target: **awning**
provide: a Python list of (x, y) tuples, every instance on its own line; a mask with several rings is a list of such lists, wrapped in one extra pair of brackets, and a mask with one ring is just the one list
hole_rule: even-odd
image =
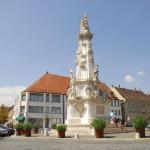
[(22, 121), (26, 118), (23, 116), (17, 116), (16, 119), (18, 121)]

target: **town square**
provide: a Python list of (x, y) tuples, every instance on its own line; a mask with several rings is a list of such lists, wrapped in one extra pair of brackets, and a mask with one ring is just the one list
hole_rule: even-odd
[(0, 1), (0, 14), (2, 24), (0, 25), (1, 29), (0, 62), (0, 67), (2, 71), (0, 78), (0, 150), (38, 150), (75, 149), (128, 150), (132, 149), (141, 150), (150, 150), (150, 88), (149, 55), (150, 57), (149, 44), (150, 32), (149, 28), (150, 22), (148, 19), (150, 14), (149, 6), (150, 2), (146, 1), (107, 1), (71, 1), (63, 0), (62, 2), (49, 0), (42, 1), (38, 0), (24, 1), (11, 1)]

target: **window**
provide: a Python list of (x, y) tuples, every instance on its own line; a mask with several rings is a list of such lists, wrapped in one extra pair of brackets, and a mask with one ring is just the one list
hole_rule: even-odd
[(52, 114), (61, 114), (61, 107), (52, 107)]
[(61, 122), (61, 118), (52, 118), (51, 121), (52, 125), (55, 124), (60, 124)]
[(25, 110), (25, 106), (20, 106), (20, 111), (22, 114)]
[(114, 100), (114, 105), (116, 108), (116, 100)]
[(117, 115), (117, 110), (115, 110), (115, 115)]
[(39, 102), (43, 102), (43, 94), (31, 93), (30, 96), (30, 101)]
[(60, 103), (61, 102), (60, 99), (60, 95), (52, 95), (52, 103)]
[(51, 101), (49, 100), (49, 96), (50, 95), (46, 94), (46, 102), (47, 102)]
[(45, 113), (49, 113), (50, 112), (50, 108), (49, 107), (45, 107)]
[(26, 94), (22, 94), (22, 101), (25, 101), (26, 99)]
[(32, 124), (35, 124), (42, 128), (43, 128), (43, 118), (28, 118), (28, 122)]
[(43, 113), (43, 107), (39, 106), (29, 106), (29, 112), (32, 113)]
[(118, 110), (118, 115), (121, 115), (120, 110)]
[(113, 101), (111, 101), (111, 105), (113, 108)]

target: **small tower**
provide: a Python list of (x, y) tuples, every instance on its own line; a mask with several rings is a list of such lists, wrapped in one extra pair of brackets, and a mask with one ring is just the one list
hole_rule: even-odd
[[(88, 23), (88, 17), (84, 16), (81, 20), (80, 25), (80, 32), (78, 38), (78, 47), (76, 51), (76, 70), (75, 75), (71, 69), (70, 73), (70, 77), (71, 79), (69, 88), (67, 92), (68, 97), (67, 104), (67, 119), (66, 123), (70, 126), (74, 125), (83, 126), (90, 126), (91, 122), (96, 116), (99, 117), (106, 117), (106, 112), (105, 105), (109, 102), (104, 102), (104, 101), (101, 96), (100, 91), (98, 87), (99, 81), (99, 74), (98, 65), (95, 65), (93, 55), (92, 42), (91, 42), (93, 35), (90, 31), (90, 29)], [(100, 111), (102, 113), (98, 115), (96, 111)], [(101, 110), (96, 110), (99, 109)]]

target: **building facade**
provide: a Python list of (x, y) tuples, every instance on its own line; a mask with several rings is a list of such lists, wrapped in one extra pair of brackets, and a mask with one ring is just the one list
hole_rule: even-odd
[(51, 128), (53, 124), (64, 123), (66, 118), (66, 100), (67, 98), (65, 94), (70, 80), (69, 78), (57, 75), (47, 73), (43, 76), (37, 81), (30, 86), (24, 91), (21, 94), (16, 101), (16, 103), (14, 109), (14, 119), (18, 116), (20, 115), (25, 117), (25, 122), (35, 123), (42, 127), (49, 127)]
[(150, 121), (150, 95), (144, 93), (143, 91), (135, 89), (134, 90), (122, 88), (120, 86), (118, 87), (112, 87), (112, 91), (113, 91), (117, 98), (123, 101), (124, 101), (124, 103), (122, 107), (123, 113), (122, 111), (122, 115), (127, 121), (131, 122), (131, 121), (134, 117), (139, 115), (144, 117)]
[(122, 115), (123, 113), (123, 107), (124, 101), (123, 100), (119, 100), (114, 94), (111, 90), (112, 97), (111, 95), (111, 99), (110, 111), (110, 115), (111, 117), (115, 117), (121, 119), (123, 119)]

